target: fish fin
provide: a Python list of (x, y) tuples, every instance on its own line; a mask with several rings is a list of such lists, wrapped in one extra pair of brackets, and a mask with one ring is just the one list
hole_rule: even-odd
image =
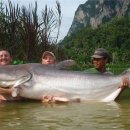
[(12, 92), (11, 96), (12, 94), (12, 97), (17, 97), (17, 96), (19, 92), (18, 93), (18, 88), (13, 88)]
[(54, 99), (56, 103), (66, 103), (70, 101), (66, 98), (60, 97), (53, 97), (53, 99)]
[(123, 89), (119, 88), (116, 90), (108, 96), (101, 101), (106, 102), (114, 101), (118, 95), (119, 95), (122, 90)]
[(12, 94), (13, 97), (16, 97), (18, 95), (19, 91), (18, 87), (20, 87), (20, 85), (26, 82), (32, 78), (32, 74), (30, 72), (29, 75), (22, 76), (22, 77), (15, 82), (12, 88), (13, 89)]
[(21, 77), (17, 80), (13, 86), (14, 88), (26, 82), (32, 78), (32, 74), (30, 72), (29, 75), (26, 75)]

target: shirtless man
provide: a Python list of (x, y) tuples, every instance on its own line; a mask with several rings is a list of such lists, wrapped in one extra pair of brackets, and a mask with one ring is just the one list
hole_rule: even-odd
[[(3, 88), (0, 87), (0, 102), (7, 101), (17, 100), (19, 98), (15, 97), (17, 98), (13, 98), (11, 94), (12, 92), (12, 88), (5, 88), (7, 89)], [(0, 50), (0, 66), (10, 65), (12, 62), (12, 58), (10, 54), (7, 50)]]

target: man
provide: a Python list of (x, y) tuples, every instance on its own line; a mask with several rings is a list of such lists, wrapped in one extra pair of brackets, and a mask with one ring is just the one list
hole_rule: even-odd
[(106, 49), (102, 48), (97, 48), (99, 49), (95, 50), (94, 54), (90, 57), (92, 57), (92, 63), (94, 67), (95, 68), (91, 68), (87, 70), (85, 70), (85, 72), (94, 73), (110, 74), (112, 74), (112, 72), (108, 71), (106, 68), (106, 64), (110, 62), (110, 55), (108, 51)]
[(42, 60), (41, 63), (46, 65), (50, 64), (54, 64), (56, 62), (56, 58), (54, 54), (55, 53), (53, 53), (49, 51), (45, 51), (42, 56)]
[[(14, 98), (11, 96), (12, 90), (12, 88), (7, 88), (9, 89), (1, 88), (0, 86), (0, 102), (5, 101), (16, 100), (19, 98)], [(0, 50), (0, 66), (10, 65), (12, 61), (12, 58), (10, 54), (7, 50)]]
[[(92, 61), (94, 68), (91, 68), (87, 70), (85, 70), (85, 72), (90, 73), (96, 73), (99, 74), (97, 73), (102, 74), (112, 75), (112, 72), (108, 71), (106, 68), (106, 64), (110, 62), (110, 58), (111, 58), (109, 53), (106, 49), (102, 48), (97, 48), (99, 49), (96, 49), (94, 53), (91, 57), (92, 57)], [(127, 87), (128, 87), (130, 83), (128, 82), (130, 82), (128, 77), (127, 76), (123, 77), (123, 78), (119, 86), (120, 88), (121, 86), (122, 90)]]
[(7, 65), (11, 64), (12, 60), (12, 58), (10, 54), (7, 50), (0, 50), (0, 65)]

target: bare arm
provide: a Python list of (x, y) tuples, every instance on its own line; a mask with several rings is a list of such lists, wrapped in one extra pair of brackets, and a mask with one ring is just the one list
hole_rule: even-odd
[(129, 87), (130, 83), (129, 77), (125, 76), (122, 78), (121, 84), (120, 82), (119, 88), (121, 88), (121, 92), (120, 93), (116, 99), (120, 99), (119, 98), (121, 94), (125, 89)]
[(0, 87), (0, 94), (11, 94), (12, 93), (12, 89), (10, 88), (7, 89), (3, 88)]

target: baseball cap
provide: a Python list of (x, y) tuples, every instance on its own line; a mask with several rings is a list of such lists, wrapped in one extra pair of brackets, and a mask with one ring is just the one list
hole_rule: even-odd
[(94, 58), (105, 58), (109, 59), (110, 58), (110, 54), (109, 53), (106, 49), (102, 48), (97, 48), (99, 49), (96, 49), (94, 53), (91, 57)]
[(45, 51), (42, 56), (43, 59), (47, 54), (48, 54), (52, 56), (52, 58), (53, 56), (56, 61), (56, 58), (53, 52), (47, 51)]

